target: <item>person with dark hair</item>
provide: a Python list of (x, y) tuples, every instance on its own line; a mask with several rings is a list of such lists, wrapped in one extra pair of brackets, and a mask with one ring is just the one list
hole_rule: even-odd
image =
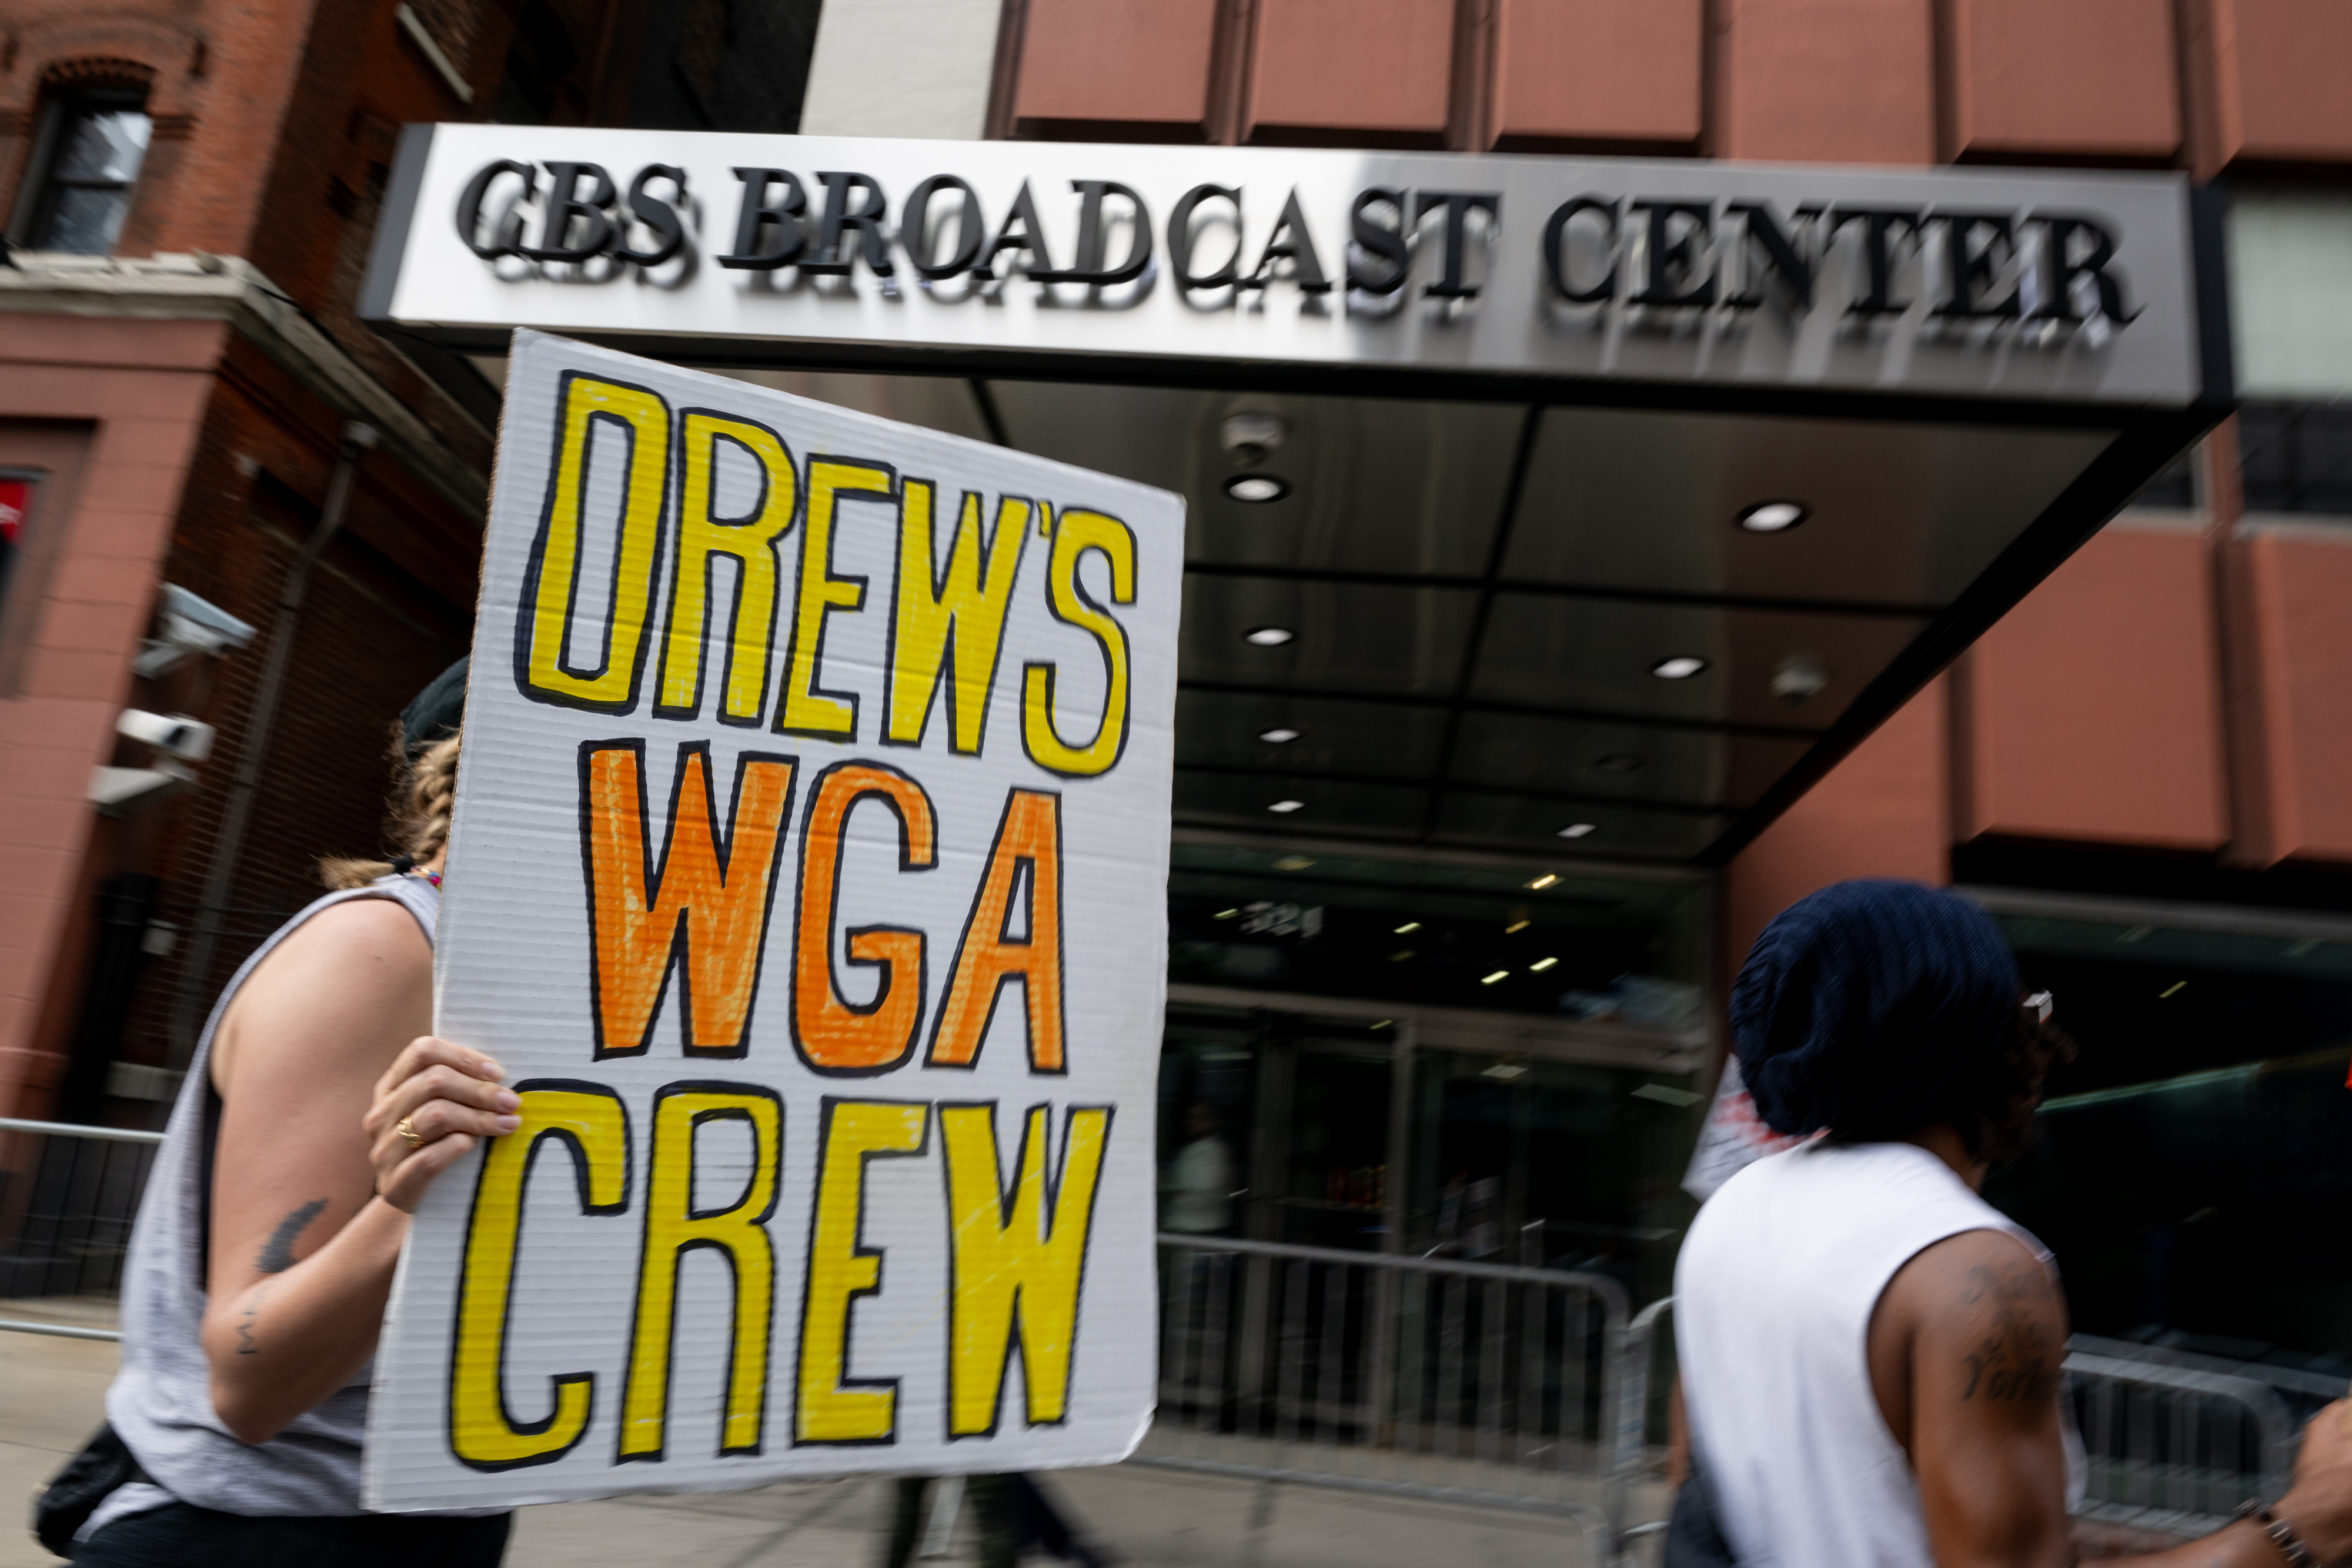
[[(1769, 924), (1747, 958), (1730, 1001), (1733, 1045), (1759, 1116), (1778, 1133), (1812, 1139), (1734, 1174), (1700, 1210), (1677, 1261), (1675, 1320), (1696, 1490), (1729, 1559), (1754, 1568), (2060, 1568), (2075, 1561), (2067, 1519), (2081, 1455), (2060, 1407), (2067, 1321), (2053, 1260), (2036, 1240), (1978, 1196), (1989, 1167), (2025, 1150), (2047, 1075), (2073, 1049), (2049, 1020), (2047, 997), (2022, 998), (2015, 963), (1992, 920), (1960, 896), (1906, 882), (1841, 883), (1798, 902)], [(2201, 1542), (2133, 1562), (2168, 1568), (2292, 1568), (2352, 1558), (2352, 1407), (2339, 1400), (2312, 1420), (2288, 1494)], [(1692, 1511), (1678, 1502), (1668, 1561)]]
[(135, 1223), (122, 1284), (122, 1366), (107, 1396), (109, 1426), (45, 1493), (37, 1523), (44, 1541), (81, 1563), (154, 1568), (205, 1563), (487, 1568), (502, 1558), (510, 1516), (503, 1510), (384, 1516), (362, 1511), (360, 1479), (373, 1352), (411, 1213), (431, 1182), (482, 1140), (514, 1129), (519, 1102), (487, 1055), (431, 1036), (433, 947), (456, 785), (466, 669), (460, 661), (404, 712), (389, 858), (321, 862), (331, 893), (296, 915), (243, 964), (224, 991), (201, 1036)]

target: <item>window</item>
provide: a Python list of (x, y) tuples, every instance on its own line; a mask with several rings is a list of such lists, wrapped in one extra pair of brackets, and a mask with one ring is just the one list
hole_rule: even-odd
[(2248, 512), (2352, 514), (2352, 407), (2333, 403), (2249, 402), (2241, 409), (2240, 435), (2245, 507)]
[(110, 254), (118, 240), (150, 138), (152, 123), (141, 99), (116, 93), (79, 95), (56, 100), (46, 174), (27, 233), (26, 248), (97, 255)]

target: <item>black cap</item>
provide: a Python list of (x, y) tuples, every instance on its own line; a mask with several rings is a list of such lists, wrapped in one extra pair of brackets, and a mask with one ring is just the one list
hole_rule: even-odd
[(462, 723), (469, 659), (461, 657), (425, 687), (401, 713), (403, 737), (406, 753), (412, 760), (434, 744), (456, 733)]

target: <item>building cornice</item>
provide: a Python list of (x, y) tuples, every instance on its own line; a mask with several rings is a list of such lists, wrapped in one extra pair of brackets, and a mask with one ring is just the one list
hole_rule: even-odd
[(247, 339), (346, 418), (364, 421), (379, 431), (383, 447), (458, 508), (478, 518), (486, 507), (488, 478), (453, 451), (409, 406), (354, 359), (259, 271), (241, 258), (199, 253), (163, 254), (144, 258), (110, 258), (16, 250), (0, 271), (0, 310), (131, 319), (219, 320)]

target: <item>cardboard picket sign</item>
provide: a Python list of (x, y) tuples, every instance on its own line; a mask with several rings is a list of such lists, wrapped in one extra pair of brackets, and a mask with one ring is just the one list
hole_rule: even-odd
[(722, 379), (523, 330), (509, 359), (436, 964), (436, 1030), (496, 1055), (523, 1101), (523, 1126), (445, 1174), (417, 1212), (381, 1343), (365, 1465), (367, 1506), (386, 1511), (476, 1507), (861, 1472), (992, 1472), (1118, 1460), (1148, 1425), (1156, 1390), (1152, 1116), (1164, 995), (1166, 869), (1184, 507), (1170, 493)]

